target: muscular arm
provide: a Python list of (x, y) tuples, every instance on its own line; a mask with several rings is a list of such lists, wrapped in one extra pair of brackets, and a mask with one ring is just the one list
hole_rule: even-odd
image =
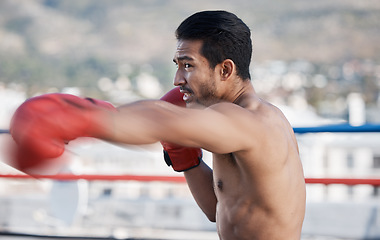
[(198, 205), (208, 218), (210, 221), (215, 222), (216, 220), (216, 207), (217, 201), (214, 190), (213, 185), (213, 174), (211, 169), (202, 161), (199, 166), (184, 172), (185, 177), (188, 185), (193, 196)]
[(192, 109), (182, 108), (163, 101), (150, 101), (141, 101), (119, 107), (117, 113), (112, 113), (106, 118), (106, 122), (99, 123), (110, 130), (100, 132), (98, 137), (106, 140), (128, 144), (148, 144), (163, 140), (169, 142), (174, 142), (180, 145), (190, 147), (200, 147), (215, 153), (226, 153), (238, 151), (247, 148), (252, 145), (251, 141), (255, 139), (248, 133), (252, 130), (247, 131), (247, 127), (252, 128), (252, 116), (248, 116), (249, 112), (233, 104), (219, 104), (213, 108), (201, 109)]

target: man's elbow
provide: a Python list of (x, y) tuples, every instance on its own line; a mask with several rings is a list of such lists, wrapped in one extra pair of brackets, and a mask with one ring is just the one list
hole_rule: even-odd
[(207, 217), (209, 221), (215, 223), (216, 221), (216, 215), (214, 214), (206, 214)]
[(201, 208), (203, 212), (206, 216), (210, 222), (216, 222), (216, 204), (214, 205), (211, 206), (213, 207), (204, 208), (206, 207)]

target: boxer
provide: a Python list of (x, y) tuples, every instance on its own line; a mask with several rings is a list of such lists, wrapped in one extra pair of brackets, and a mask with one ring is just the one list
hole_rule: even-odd
[[(20, 167), (42, 164), (46, 158), (53, 158), (61, 154), (66, 142), (81, 136), (94, 137), (112, 142), (138, 145), (162, 142), (166, 162), (177, 171), (183, 171), (190, 189), (196, 201), (209, 220), (215, 222), (220, 239), (227, 240), (235, 239), (244, 240), (269, 240), (300, 239), (305, 210), (305, 183), (296, 139), (292, 127), (279, 109), (258, 96), (252, 84), (249, 69), (252, 51), (252, 46), (249, 27), (234, 14), (224, 11), (204, 11), (193, 14), (183, 21), (176, 30), (177, 46), (173, 60), (177, 67), (173, 83), (179, 88), (170, 92), (160, 100), (145, 100), (119, 106), (115, 112), (86, 100), (66, 95), (42, 96), (29, 100), (17, 110), (12, 122), (11, 133), (21, 150), (37, 156), (36, 161), (29, 163), (22, 157), (16, 159)], [(212, 169), (201, 160), (201, 148), (213, 153)]]

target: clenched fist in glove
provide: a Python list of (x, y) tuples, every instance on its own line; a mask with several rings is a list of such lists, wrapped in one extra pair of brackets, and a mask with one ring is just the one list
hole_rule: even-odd
[(117, 111), (110, 103), (99, 100), (89, 98), (85, 99), (73, 95), (54, 93), (52, 94), (47, 94), (31, 98), (24, 102), (16, 111), (12, 119), (10, 127), (10, 132), (16, 144), (13, 154), (11, 166), (28, 173), (29, 169), (42, 167), (54, 158), (61, 156), (64, 152), (65, 146), (68, 142), (79, 137), (95, 137), (99, 134), (101, 134), (104, 123), (101, 123), (102, 119), (110, 111)]
[[(199, 165), (202, 160), (202, 150), (199, 148), (193, 148), (185, 147), (172, 143), (161, 141), (164, 151), (164, 159), (168, 166), (172, 166), (173, 170), (180, 172), (188, 170), (193, 168)], [(159, 100), (161, 100), (177, 105), (177, 106), (186, 107), (186, 103), (183, 99), (183, 95), (180, 91), (179, 86), (170, 91)]]

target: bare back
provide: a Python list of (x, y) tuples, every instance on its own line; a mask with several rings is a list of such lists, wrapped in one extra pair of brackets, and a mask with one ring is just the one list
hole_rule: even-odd
[[(259, 121), (262, 125), (262, 132), (257, 136), (251, 137), (261, 139), (259, 148), (227, 154), (213, 154), (213, 163), (214, 187), (218, 203), (216, 217), (218, 231), (221, 239), (272, 239), (299, 239), (305, 210), (305, 186), (303, 172), (299, 157), (297, 144), (291, 127), (281, 112), (275, 107), (262, 101), (259, 106), (247, 109), (260, 117)], [(257, 123), (256, 119), (253, 123)]]

